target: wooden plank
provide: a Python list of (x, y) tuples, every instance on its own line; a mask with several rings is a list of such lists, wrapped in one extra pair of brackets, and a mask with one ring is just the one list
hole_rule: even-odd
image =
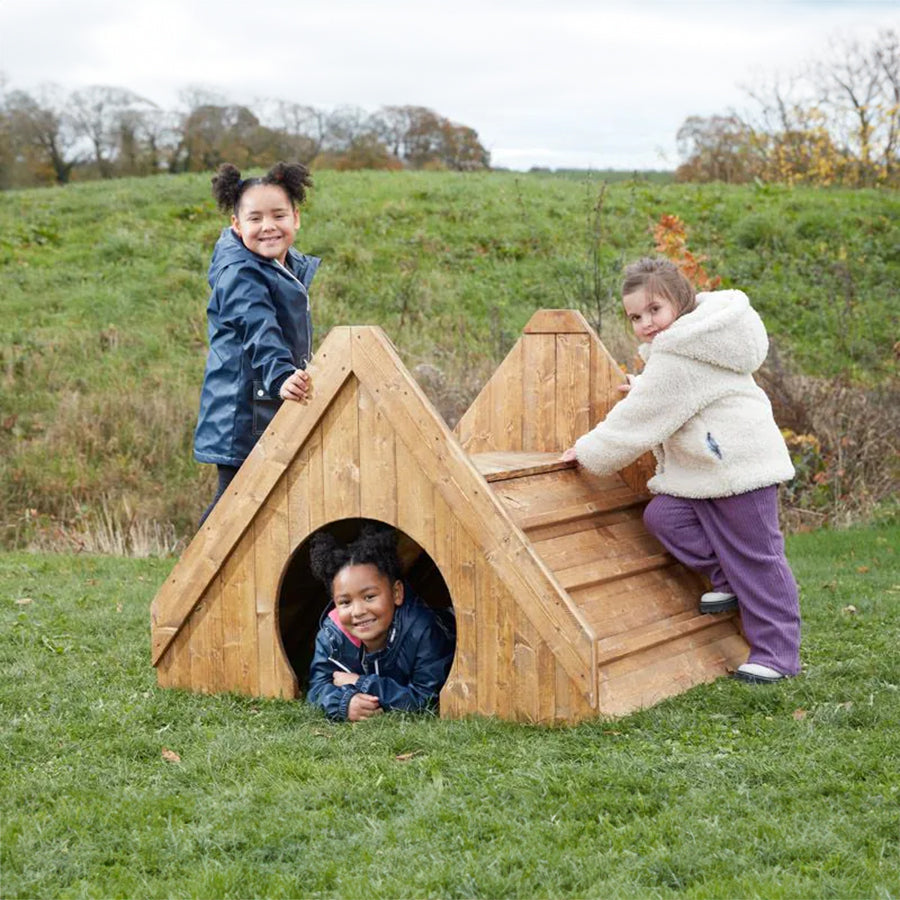
[(649, 706), (703, 683), (722, 677), (747, 659), (747, 646), (742, 637), (736, 633), (730, 623), (722, 623), (714, 627), (686, 636), (665, 646), (666, 655), (661, 655), (657, 647), (603, 667), (600, 672), (600, 712), (609, 715), (624, 715)]
[(592, 632), (553, 577), (534, 554), (501, 505), (405, 369), (388, 342), (381, 337), (378, 328), (354, 329), (353, 342), (354, 370), (364, 384), (384, 398), (384, 407), (395, 428), (425, 471), (429, 472), (436, 488), (459, 517), (465, 528), (488, 556), (506, 556), (502, 569), (505, 584), (527, 610), (532, 622), (560, 659), (573, 679), (584, 687), (587, 696), (593, 696), (593, 670), (585, 668), (593, 654)]
[(195, 606), (188, 624), (190, 672), (190, 689), (196, 692), (207, 693), (224, 689), (224, 670), (221, 664), (222, 635), (221, 620), (221, 581), (217, 579)]
[(483, 563), (476, 567), (477, 617), (476, 654), (476, 665), (478, 680), (478, 706), (476, 711), (481, 715), (490, 716), (497, 714), (498, 678), (498, 667), (503, 664), (498, 660), (499, 638), (499, 620), (498, 597), (501, 593), (492, 567)]
[(424, 471), (408, 446), (403, 441), (397, 440), (396, 447), (397, 469), (402, 475), (398, 478), (397, 491), (397, 508), (398, 520), (402, 525), (403, 531), (424, 548), (433, 547), (435, 540), (435, 527), (434, 490), (431, 476)]
[[(476, 577), (480, 561), (479, 551), (447, 503), (441, 499), (437, 506), (439, 513), (436, 545), (451, 550), (450, 563), (446, 570), (457, 624), (457, 641), (453, 669), (442, 694), (441, 714), (460, 716), (475, 713), (479, 707), (478, 680), (477, 635), (479, 626)], [(452, 703), (445, 708), (443, 701), (446, 696)]]
[(519, 606), (516, 610), (516, 626), (514, 656), (515, 687), (514, 692), (514, 715), (517, 720), (535, 723), (539, 722), (541, 709), (540, 691), (549, 687), (539, 684), (538, 657), (540, 638), (523, 610)]
[(618, 390), (618, 386), (627, 382), (625, 374), (600, 341), (598, 340), (591, 343), (591, 359), (590, 363), (592, 399), (590, 419), (592, 427), (605, 418), (609, 411), (624, 395)]
[(358, 409), (358, 383), (355, 377), (347, 380), (324, 415), (322, 421), (323, 472), (325, 481), (324, 502), (325, 519), (329, 521), (360, 516), (360, 443)]
[(634, 575), (628, 579), (571, 592), (571, 596), (591, 622), (599, 639), (688, 611), (697, 611), (701, 591), (697, 577), (674, 562), (668, 569)]
[(622, 509), (599, 513), (586, 517), (579, 517), (560, 522), (549, 522), (543, 526), (528, 528), (528, 536), (534, 548), (546, 541), (585, 531), (600, 530), (607, 529), (619, 523), (630, 523), (636, 521), (640, 522), (642, 507), (627, 507)]
[(490, 431), (489, 438), (486, 442), (490, 449), (501, 451), (522, 451), (524, 447), (523, 427), (526, 415), (524, 398), (522, 369), (523, 361), (523, 343), (521, 338), (508, 354), (501, 370), (497, 372), (490, 382), (490, 391), (488, 396), (490, 416), (489, 425)]
[(522, 370), (524, 406), (523, 440), (522, 449), (528, 451), (553, 451), (562, 452), (565, 448), (558, 445), (556, 438), (556, 340), (553, 334), (531, 334), (522, 338)]
[(563, 334), (568, 333), (593, 335), (594, 333), (584, 317), (579, 311), (570, 309), (542, 309), (535, 312), (523, 330), (523, 334)]
[(160, 687), (191, 689), (190, 658), (190, 622), (188, 622), (181, 633), (171, 643), (157, 665), (157, 676)]
[(560, 570), (588, 564), (598, 559), (639, 559), (657, 555), (663, 552), (661, 545), (648, 532), (638, 533), (631, 537), (619, 537), (608, 528), (599, 527), (582, 530), (540, 541), (534, 541), (532, 545), (541, 558), (557, 575)]
[(557, 452), (496, 451), (469, 455), (473, 464), (489, 483), (577, 468), (577, 463), (561, 461)]
[(604, 585), (610, 582), (628, 578), (634, 575), (667, 568), (672, 565), (673, 559), (667, 552), (651, 556), (636, 558), (625, 558), (617, 557), (595, 560), (589, 563), (555, 571), (555, 575), (564, 588), (570, 592), (577, 591), (597, 585)]
[(515, 599), (496, 573), (493, 573), (493, 588), (497, 610), (496, 684), (497, 688), (495, 706), (496, 714), (503, 719), (514, 719), (515, 699), (515, 685), (514, 670), (515, 660), (516, 604)]
[(254, 559), (252, 543), (249, 537), (241, 541), (226, 561), (222, 569), (221, 578), (222, 643), (224, 668), (225, 689), (251, 695), (258, 695), (258, 643), (254, 579)]
[[(158, 591), (151, 605), (151, 627), (152, 659), (155, 664), (184, 623), (190, 612), (246, 530), (256, 510), (277, 482), (285, 469), (350, 373), (350, 328), (338, 328), (329, 333), (309, 367), (314, 383), (313, 395), (307, 404), (284, 403), (238, 473), (227, 495), (221, 499)], [(255, 498), (256, 505), (244, 503), (237, 505), (231, 500), (238, 492)]]
[[(291, 555), (291, 535), (288, 486), (294, 471), (291, 467), (272, 492), (253, 523), (254, 583), (256, 609), (258, 676), (259, 695), (266, 697), (296, 697), (299, 685), (294, 673), (284, 656), (279, 627), (279, 594), (282, 575)], [(305, 505), (294, 509), (295, 520), (305, 514), (308, 520), (308, 509)], [(300, 500), (295, 493), (292, 499), (296, 503)]]
[[(616, 475), (600, 477), (592, 475), (579, 468), (566, 468), (530, 477), (523, 477), (504, 481), (494, 486), (494, 493), (519, 521), (526, 520), (531, 528), (531, 518), (542, 523), (552, 523), (554, 514), (558, 516), (560, 522), (565, 518), (559, 512), (565, 509), (565, 517), (576, 515), (591, 514), (645, 505), (645, 500), (635, 493)], [(572, 511), (576, 508), (581, 511), (577, 514)]]
[[(432, 551), (431, 558), (444, 578), (452, 598), (454, 615), (459, 622), (459, 599), (456, 595), (454, 576), (457, 566), (454, 550), (454, 527), (455, 517), (443, 498), (436, 494), (435, 499), (435, 541)], [(440, 716), (446, 718), (458, 718), (465, 714), (463, 681), (457, 645), (457, 649), (451, 669), (440, 696)]]
[(721, 625), (722, 619), (729, 618), (736, 621), (737, 614), (715, 615), (701, 615), (695, 609), (670, 618), (654, 621), (645, 626), (598, 640), (597, 645), (597, 666), (606, 666), (625, 657), (656, 648), (690, 634)]
[(575, 440), (590, 430), (593, 425), (591, 418), (592, 409), (590, 389), (591, 383), (590, 360), (592, 355), (589, 335), (558, 334), (556, 338), (556, 409), (555, 442), (561, 451), (573, 446)]
[(395, 525), (398, 520), (398, 504), (397, 497), (398, 481), (403, 479), (402, 469), (398, 470), (394, 431), (388, 419), (369, 391), (363, 386), (358, 388), (360, 515)]

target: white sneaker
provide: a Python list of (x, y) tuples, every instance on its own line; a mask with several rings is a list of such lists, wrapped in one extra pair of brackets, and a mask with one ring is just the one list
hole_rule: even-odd
[(699, 608), (700, 614), (712, 614), (730, 611), (738, 608), (738, 601), (735, 594), (726, 592), (708, 592), (701, 595)]
[(752, 663), (746, 663), (739, 666), (735, 673), (735, 677), (748, 683), (763, 684), (774, 683), (784, 679), (786, 676), (774, 669), (764, 665)]

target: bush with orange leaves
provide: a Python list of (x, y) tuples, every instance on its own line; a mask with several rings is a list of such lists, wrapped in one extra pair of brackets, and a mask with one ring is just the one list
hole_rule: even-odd
[(710, 277), (701, 264), (708, 258), (702, 255), (694, 255), (687, 247), (687, 231), (684, 223), (678, 215), (664, 214), (660, 218), (653, 231), (655, 246), (658, 253), (673, 261), (698, 291), (714, 290), (721, 282), (721, 276)]

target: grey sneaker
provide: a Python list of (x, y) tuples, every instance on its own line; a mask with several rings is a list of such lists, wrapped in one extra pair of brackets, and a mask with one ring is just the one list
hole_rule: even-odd
[(707, 592), (702, 595), (700, 599), (699, 610), (701, 614), (711, 614), (727, 612), (738, 608), (738, 601), (736, 595), (732, 593), (720, 592)]

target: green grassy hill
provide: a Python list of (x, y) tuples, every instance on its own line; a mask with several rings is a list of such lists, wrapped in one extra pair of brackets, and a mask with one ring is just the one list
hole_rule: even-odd
[[(303, 219), (297, 246), (324, 259), (311, 293), (318, 337), (335, 324), (374, 323), (384, 327), (411, 368), (428, 363), (428, 390), (448, 419), (454, 420), (496, 366), (536, 307), (578, 307), (597, 325), (611, 349), (627, 361), (631, 351), (616, 305), (621, 264), (653, 250), (652, 227), (662, 214), (677, 214), (687, 223), (690, 250), (706, 256), (706, 271), (749, 293), (781, 351), (803, 372), (877, 386), (896, 377), (897, 287), (900, 282), (900, 200), (896, 193), (667, 184), (634, 179), (610, 184), (586, 175), (321, 172)], [(209, 175), (91, 183), (3, 194), (0, 212), (0, 514), (7, 547), (35, 541), (101, 549), (124, 539), (163, 542), (189, 532), (211, 491), (211, 473), (191, 459), (191, 440), (205, 352), (206, 271), (212, 245), (225, 222), (209, 197)]]

